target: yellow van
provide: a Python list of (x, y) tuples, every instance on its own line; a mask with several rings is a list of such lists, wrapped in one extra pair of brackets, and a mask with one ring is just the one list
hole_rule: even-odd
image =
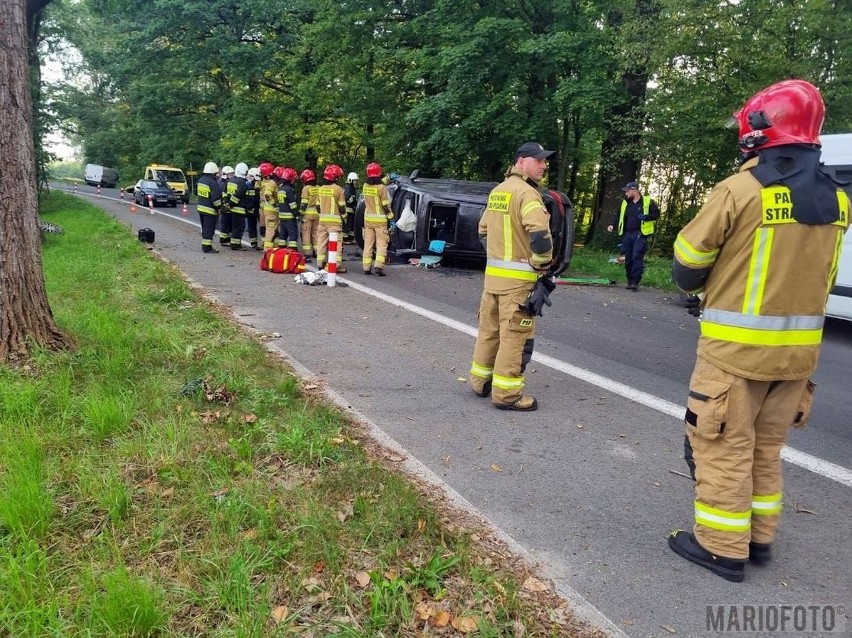
[(184, 203), (188, 203), (189, 199), (189, 190), (185, 175), (181, 169), (167, 165), (153, 164), (146, 167), (144, 179), (161, 181), (165, 181), (170, 188), (174, 190), (180, 200)]

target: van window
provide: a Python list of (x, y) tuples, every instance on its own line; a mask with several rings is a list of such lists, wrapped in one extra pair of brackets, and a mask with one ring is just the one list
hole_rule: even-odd
[(157, 179), (169, 182), (185, 182), (184, 174), (178, 170), (158, 169), (154, 170), (156, 180)]

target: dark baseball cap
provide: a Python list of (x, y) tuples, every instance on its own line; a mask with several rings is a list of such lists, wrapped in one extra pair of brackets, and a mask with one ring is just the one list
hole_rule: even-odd
[(526, 142), (519, 147), (515, 154), (515, 160), (525, 157), (532, 157), (536, 159), (546, 159), (556, 152), (555, 151), (547, 150), (540, 144), (536, 142)]
[(621, 190), (625, 192), (629, 190), (640, 190), (638, 184), (635, 182), (628, 182)]

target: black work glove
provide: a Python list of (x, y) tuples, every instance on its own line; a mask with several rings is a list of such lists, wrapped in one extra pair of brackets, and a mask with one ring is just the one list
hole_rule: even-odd
[(556, 285), (547, 275), (539, 278), (529, 294), (525, 303), (521, 308), (525, 313), (531, 316), (543, 316), (543, 306), (552, 306), (552, 302), (549, 298), (550, 293), (555, 289)]
[(693, 316), (699, 317), (701, 313), (700, 305), (701, 301), (697, 295), (688, 295), (685, 304), (688, 313)]

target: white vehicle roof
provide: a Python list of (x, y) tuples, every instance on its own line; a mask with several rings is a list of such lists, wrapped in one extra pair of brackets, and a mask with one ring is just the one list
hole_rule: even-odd
[(843, 134), (823, 135), (820, 139), (822, 143), (822, 151), (821, 160), (828, 166), (835, 166), (852, 165), (852, 132)]

